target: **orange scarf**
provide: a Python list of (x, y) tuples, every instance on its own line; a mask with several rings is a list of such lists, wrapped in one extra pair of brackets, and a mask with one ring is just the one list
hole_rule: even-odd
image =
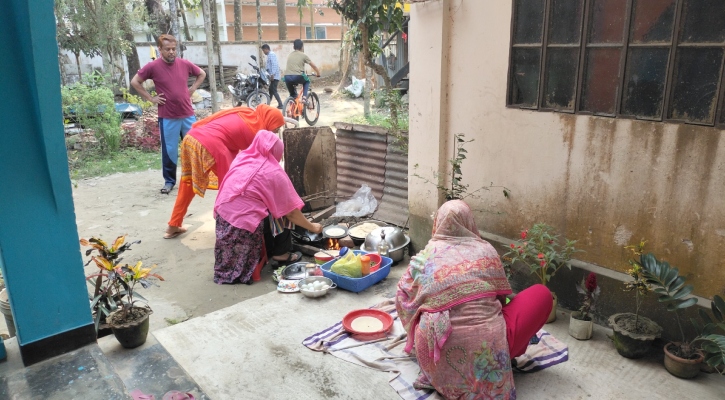
[(284, 125), (284, 119), (281, 111), (278, 109), (265, 104), (260, 104), (255, 110), (245, 106), (237, 107), (219, 111), (191, 125), (195, 128), (202, 126), (212, 121), (224, 116), (235, 113), (246, 122), (251, 131), (255, 133), (261, 130), (268, 130), (273, 131)]

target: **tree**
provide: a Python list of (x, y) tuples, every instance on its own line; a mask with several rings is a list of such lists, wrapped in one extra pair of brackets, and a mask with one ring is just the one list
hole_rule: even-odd
[[(210, 16), (212, 24), (212, 34), (213, 44), (214, 50), (217, 55), (217, 60), (219, 68), (220, 75), (220, 79), (221, 87), (225, 87), (224, 76), (223, 72), (222, 59), (221, 45), (220, 41), (219, 22), (216, 4), (215, 2), (210, 5)], [(215, 67), (211, 64), (209, 67), (211, 69)]]
[(234, 41), (243, 41), (242, 16), (242, 11), (241, 0), (234, 0), (234, 36), (235, 34)]
[(157, 41), (160, 34), (165, 34), (171, 32), (170, 19), (163, 7), (160, 0), (144, 0), (146, 9), (148, 16), (148, 25), (152, 32), (151, 33), (155, 41)]
[(212, 110), (214, 113), (218, 111), (219, 107), (216, 100), (217, 87), (216, 86), (216, 80), (214, 67), (214, 56), (212, 40), (212, 31), (210, 13), (210, 0), (201, 0), (203, 4), (202, 11), (203, 9), (203, 15), (205, 31), (208, 65), (208, 77), (210, 86), (210, 90), (212, 94)]
[(276, 0), (278, 19), (278, 26), (279, 40), (287, 40), (287, 35), (286, 12), (286, 5), (284, 0)]
[[(384, 67), (375, 62), (375, 58), (383, 52), (380, 46), (380, 34), (385, 33), (392, 35), (401, 30), (404, 18), (402, 9), (398, 7), (396, 0), (328, 0), (328, 6), (344, 17), (351, 25), (351, 40), (356, 50), (360, 51), (366, 66), (370, 68), (383, 79), (387, 96), (394, 96), (390, 79)], [(394, 134), (398, 135), (398, 110), (399, 102), (389, 100), (391, 124), (393, 128)]]
[[(185, 39), (187, 41), (193, 41), (193, 37), (190, 35), (189, 28), (186, 16), (186, 13), (184, 1), (180, 0), (178, 0), (179, 8), (179, 13), (181, 17), (183, 22)], [(197, 4), (194, 8), (198, 8)]]
[(258, 43), (257, 47), (258, 53), (258, 60), (257, 65), (261, 68), (263, 64), (263, 53), (261, 49), (262, 43), (262, 30), (261, 17), (260, 0), (256, 0), (257, 25), (258, 39)]
[(89, 56), (100, 56), (101, 54), (99, 42), (97, 38), (98, 34), (98, 27), (93, 23), (93, 19), (88, 8), (82, 0), (56, 0), (55, 5), (57, 40), (61, 48), (69, 51), (74, 54), (80, 81), (82, 77), (80, 62), (80, 54), (83, 53)]

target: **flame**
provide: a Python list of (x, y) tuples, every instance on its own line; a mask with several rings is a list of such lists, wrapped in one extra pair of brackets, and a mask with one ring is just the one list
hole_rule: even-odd
[(328, 250), (339, 250), (340, 248), (339, 239), (327, 238), (325, 243), (327, 251)]

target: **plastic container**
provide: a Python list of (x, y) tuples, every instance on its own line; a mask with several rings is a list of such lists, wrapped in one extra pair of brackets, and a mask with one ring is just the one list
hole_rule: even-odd
[[(388, 276), (392, 262), (390, 258), (382, 256), (379, 269), (366, 276), (359, 278), (353, 278), (336, 274), (330, 270), (335, 261), (331, 261), (326, 263), (321, 266), (322, 270), (324, 276), (332, 280), (339, 288), (354, 292), (360, 292), (368, 288), (378, 282), (384, 279)], [(368, 253), (354, 249), (355, 254), (363, 255)]]
[(371, 258), (366, 255), (362, 255), (360, 256), (361, 266), (361, 270), (362, 276), (366, 276), (370, 274), (370, 259)]

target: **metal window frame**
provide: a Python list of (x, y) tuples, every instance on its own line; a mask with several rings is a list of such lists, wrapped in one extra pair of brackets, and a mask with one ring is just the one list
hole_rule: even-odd
[[(551, 47), (576, 47), (576, 44), (556, 45), (549, 45), (549, 23), (553, 0), (544, 0), (544, 17), (540, 44), (514, 44), (517, 4), (521, 0), (513, 0), (512, 5), (507, 82), (506, 108), (533, 110), (544, 112), (557, 112), (569, 114), (592, 115), (605, 117), (716, 127), (725, 128), (725, 107), (725, 43), (680, 43), (684, 5), (686, 0), (675, 0), (675, 12), (670, 43), (630, 43), (634, 20), (634, 0), (627, 0), (622, 43), (614, 44), (588, 44), (589, 27), (592, 16), (592, 5), (595, 0), (585, 0), (581, 19), (579, 41), (579, 58), (576, 70), (574, 98), (574, 109), (544, 108), (547, 49)], [(674, 71), (679, 47), (718, 47), (724, 50), (715, 94), (716, 102), (712, 123), (670, 118), (670, 108), (674, 91)], [(659, 118), (643, 117), (624, 113), (622, 109), (626, 71), (629, 60), (630, 48), (669, 48), (669, 52), (664, 81), (662, 112)], [(614, 115), (581, 110), (584, 73), (589, 48), (603, 48), (612, 47), (621, 48), (622, 54), (619, 66), (619, 82), (616, 94)], [(513, 52), (514, 48), (539, 48), (540, 52), (537, 103), (533, 106), (512, 104)]]

